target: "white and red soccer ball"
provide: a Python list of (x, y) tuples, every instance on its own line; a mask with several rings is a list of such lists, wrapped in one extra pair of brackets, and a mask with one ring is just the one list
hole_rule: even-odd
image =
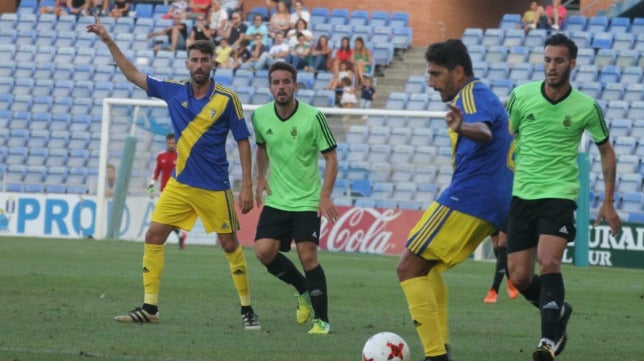
[(365, 344), (362, 351), (362, 361), (410, 361), (410, 353), (408, 345), (403, 338), (396, 334), (391, 332), (380, 332), (370, 337)]

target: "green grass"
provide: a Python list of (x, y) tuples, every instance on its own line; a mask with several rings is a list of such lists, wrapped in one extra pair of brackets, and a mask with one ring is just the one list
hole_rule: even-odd
[[(297, 325), (294, 318), (295, 299), (291, 289), (266, 272), (248, 249), (246, 255), (250, 270), (253, 305), (261, 320), (262, 331), (244, 331), (241, 325), (238, 302), (221, 248), (188, 244), (186, 251), (179, 251), (174, 244), (167, 246), (165, 271), (161, 286), (161, 323), (157, 325), (128, 325), (115, 323), (112, 317), (142, 303), (142, 287), (140, 274), (142, 245), (138, 242), (44, 239), (0, 237), (0, 360), (126, 360), (335, 361), (358, 361), (364, 341), (374, 333), (387, 330), (398, 333), (410, 344), (413, 360), (423, 360), (420, 342), (410, 322), (405, 300), (395, 274), (396, 257), (321, 252), (320, 257), (329, 283), (330, 315), (334, 333), (328, 336), (313, 336), (305, 333), (311, 325)], [(566, 351), (556, 361), (644, 361), (642, 334), (644, 327), (644, 272), (640, 270), (565, 267), (567, 299), (576, 308), (569, 325), (569, 342)], [(491, 281), (494, 264), (468, 261), (445, 274), (450, 293), (450, 320), (451, 342), (457, 361), (484, 360), (506, 361), (529, 360), (540, 334), (537, 310), (521, 299), (510, 301), (503, 293), (495, 305), (484, 304), (482, 300)]]

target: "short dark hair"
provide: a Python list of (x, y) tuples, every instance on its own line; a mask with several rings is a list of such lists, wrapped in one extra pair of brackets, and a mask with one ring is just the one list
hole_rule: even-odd
[(173, 139), (175, 138), (174, 133), (168, 133), (166, 136), (166, 140)]
[(461, 40), (457, 39), (450, 39), (446, 41), (430, 44), (427, 49), (425, 56), (426, 61), (445, 67), (451, 71), (457, 66), (459, 65), (463, 67), (465, 75), (469, 77), (473, 76), (472, 62), (468, 52), (467, 48)]
[(291, 73), (292, 77), (292, 79), (295, 83), (297, 80), (297, 72), (296, 68), (292, 65), (288, 63), (279, 61), (281, 62), (276, 62), (271, 65), (269, 69), (269, 83), (273, 82), (272, 81), (272, 73), (279, 70), (285, 70)]
[(187, 52), (188, 56), (191, 50), (198, 50), (211, 56), (215, 55), (214, 54), (214, 43), (210, 40), (197, 40), (189, 46), (188, 45)]
[(547, 38), (544, 45), (544, 49), (547, 46), (564, 46), (568, 48), (569, 55), (571, 59), (576, 59), (578, 51), (578, 48), (574, 41), (565, 35), (561, 33), (555, 33)]

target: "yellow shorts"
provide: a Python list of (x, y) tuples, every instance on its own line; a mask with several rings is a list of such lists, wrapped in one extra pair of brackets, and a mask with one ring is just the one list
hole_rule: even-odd
[(452, 267), (466, 260), (480, 243), (495, 231), (495, 227), (490, 223), (481, 219), (453, 210), (436, 202), (433, 202), (410, 232), (406, 246), (409, 251), (429, 261), (438, 261), (437, 267), (441, 271)]
[(174, 178), (170, 178), (157, 203), (151, 218), (153, 222), (170, 225), (186, 230), (191, 230), (198, 217), (200, 217), (206, 232), (231, 233), (239, 229), (239, 223), (234, 206), (232, 190), (216, 191), (203, 189), (190, 186), (177, 182)]

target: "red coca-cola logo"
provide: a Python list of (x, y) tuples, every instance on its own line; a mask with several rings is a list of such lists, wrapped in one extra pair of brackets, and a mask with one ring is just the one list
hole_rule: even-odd
[(321, 230), (322, 247), (330, 251), (335, 251), (369, 253), (374, 253), (379, 254), (390, 253), (393, 246), (393, 241), (392, 237), (394, 233), (389, 223), (397, 219), (403, 212), (399, 210), (380, 210), (373, 208), (348, 208), (338, 219), (335, 223), (330, 223), (324, 218), (322, 219)]

